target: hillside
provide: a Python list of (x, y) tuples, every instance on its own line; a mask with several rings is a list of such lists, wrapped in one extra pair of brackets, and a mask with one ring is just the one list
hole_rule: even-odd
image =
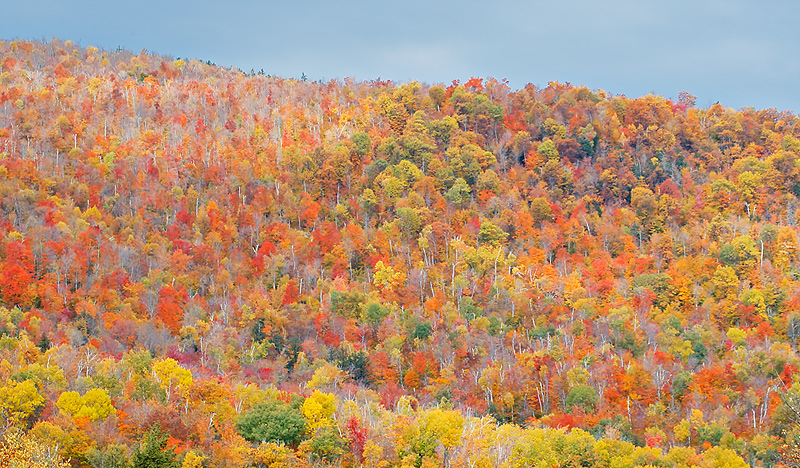
[(502, 80), (474, 78), (449, 84), (293, 80), (141, 52), (105, 51), (56, 40), (50, 42), (0, 41), (0, 416), (0, 466), (25, 457), (44, 466), (103, 467), (432, 466), (793, 466), (800, 453), (800, 359), (800, 253), (798, 249), (800, 117), (770, 109), (699, 108), (686, 92), (675, 101), (656, 96), (629, 98), (566, 83), (512, 90)]

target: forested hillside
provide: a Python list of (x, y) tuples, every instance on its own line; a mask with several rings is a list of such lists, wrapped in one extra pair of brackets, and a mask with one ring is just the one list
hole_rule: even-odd
[(57, 41), (0, 41), (0, 446), (0, 465), (50, 467), (263, 467), (296, 466), (410, 467), (645, 466), (676, 467), (798, 466), (800, 422), (800, 253), (798, 247), (800, 176), (800, 118), (786, 111), (699, 107), (686, 92), (675, 101), (653, 95), (634, 99), (561, 83), (514, 90), (501, 80), (476, 78), (449, 84), (337, 81), (311, 82), (143, 53), (107, 51)]

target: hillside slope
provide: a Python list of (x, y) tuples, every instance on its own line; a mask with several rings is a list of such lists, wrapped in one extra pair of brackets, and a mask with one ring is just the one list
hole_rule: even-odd
[[(54, 40), (48, 43), (0, 40), (0, 383), (0, 412), (6, 417), (6, 449), (22, 436), (31, 447), (55, 445), (74, 466), (142, 466), (145, 451), (179, 457), (183, 466), (269, 466), (273, 463), (366, 466), (529, 466), (533, 463), (590, 466), (730, 466), (789, 462), (797, 453), (800, 385), (795, 385), (800, 322), (798, 215), (800, 184), (800, 118), (773, 110), (698, 108), (686, 92), (676, 102), (655, 95), (633, 99), (561, 83), (512, 91), (502, 81), (474, 78), (465, 83), (305, 82), (141, 53), (100, 51)], [(273, 419), (293, 430), (278, 434)]]

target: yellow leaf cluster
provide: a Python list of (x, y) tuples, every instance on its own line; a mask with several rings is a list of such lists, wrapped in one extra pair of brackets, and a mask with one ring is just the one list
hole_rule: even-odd
[(0, 419), (4, 419), (12, 425), (16, 425), (22, 422), (27, 418), (40, 406), (44, 403), (44, 399), (31, 379), (20, 382), (11, 381), (0, 388)]
[(117, 413), (108, 395), (103, 389), (95, 388), (80, 396), (78, 392), (72, 391), (62, 393), (57, 401), (57, 405), (61, 412), (77, 420), (82, 419), (87, 419), (90, 421), (94, 421), (107, 418), (111, 415)]
[(328, 426), (332, 424), (331, 418), (336, 410), (334, 395), (325, 393), (318, 391), (314, 391), (314, 393), (304, 401), (302, 408), (303, 415), (309, 420), (309, 431), (313, 432), (320, 428)]
[(40, 440), (29, 435), (24, 435), (20, 431), (12, 429), (6, 432), (0, 444), (0, 465), (4, 468), (69, 468), (70, 464), (65, 461), (58, 455), (57, 450)]

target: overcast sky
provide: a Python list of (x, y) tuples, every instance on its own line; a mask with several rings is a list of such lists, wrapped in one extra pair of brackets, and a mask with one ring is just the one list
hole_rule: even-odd
[(0, 39), (63, 39), (107, 49), (125, 48), (137, 53), (143, 49), (169, 56), (196, 59), (286, 77), (299, 77), (303, 72), (312, 80), (353, 77), (359, 80), (383, 79), (402, 82), (416, 79), (428, 83), (449, 83), (456, 78), (463, 82), (473, 76), (508, 79), (513, 89), (531, 83), (541, 87), (554, 80), (633, 97), (654, 93), (675, 99), (682, 90), (698, 96), (697, 104), (704, 108), (717, 101), (727, 107), (775, 108), (800, 113), (800, 33), (800, 2), (789, 0), (550, 0), (448, 1), (426, 0), (230, 1), (108, 0), (7, 0), (0, 18)]

